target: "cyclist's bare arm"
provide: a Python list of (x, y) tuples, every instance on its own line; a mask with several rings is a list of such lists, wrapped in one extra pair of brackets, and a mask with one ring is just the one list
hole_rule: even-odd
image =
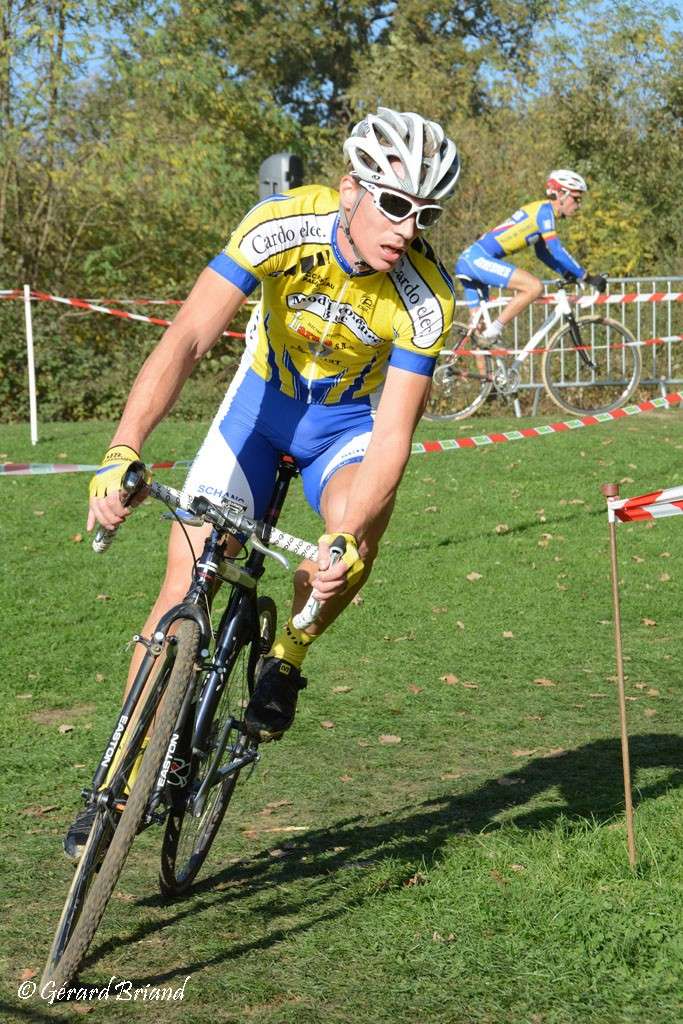
[[(387, 518), (409, 457), (414, 429), (421, 416), (429, 394), (430, 378), (390, 366), (379, 404), (369, 446), (363, 459), (354, 469), (341, 519), (332, 526), (333, 531), (355, 535), (360, 545), (374, 524)], [(320, 571), (315, 581), (315, 592), (324, 600), (339, 591), (339, 582), (346, 573), (346, 566), (341, 562)]]
[[(146, 438), (172, 407), (194, 366), (211, 347), (233, 319), (245, 299), (244, 293), (213, 270), (207, 267), (200, 275), (180, 311), (142, 367), (133, 385), (122, 418), (110, 444), (124, 444), (140, 452)], [(98, 522), (109, 529), (116, 527), (131, 510), (122, 506), (117, 493), (103, 498), (91, 498), (88, 520), (89, 531)]]

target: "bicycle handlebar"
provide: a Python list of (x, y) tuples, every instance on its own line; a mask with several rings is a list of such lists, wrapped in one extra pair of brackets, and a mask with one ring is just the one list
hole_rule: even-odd
[[(293, 617), (292, 622), (295, 627), (300, 630), (311, 624), (317, 619), (322, 602), (315, 599), (311, 593), (304, 607)], [(342, 558), (346, 550), (346, 541), (344, 537), (339, 535), (332, 542), (330, 546), (330, 565), (334, 564)]]
[[(317, 546), (257, 519), (248, 517), (240, 505), (228, 501), (219, 506), (213, 504), (203, 496), (187, 499), (180, 491), (154, 481), (148, 485), (148, 494), (171, 509), (186, 512), (185, 521), (193, 525), (209, 524), (222, 531), (249, 535), (252, 544), (264, 554), (282, 562), (288, 569), (287, 559), (272, 550), (266, 545), (273, 544), (282, 550), (312, 561), (318, 561), (318, 550)], [(122, 501), (125, 506), (147, 487), (145, 466), (140, 462), (132, 462), (121, 481)], [(321, 603), (310, 596), (305, 606), (293, 620), (299, 630), (312, 623), (319, 614)], [(111, 546), (119, 527), (110, 530), (100, 525), (92, 542), (92, 549), (100, 555)], [(332, 543), (330, 550), (332, 564), (344, 555), (346, 544), (344, 538), (338, 535)]]

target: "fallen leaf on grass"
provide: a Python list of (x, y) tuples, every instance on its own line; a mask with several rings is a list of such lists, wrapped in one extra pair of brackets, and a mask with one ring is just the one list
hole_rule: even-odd
[(350, 692), (352, 688), (349, 686), (336, 686), (338, 687), (333, 687), (331, 692), (337, 694)]
[(524, 865), (518, 864), (516, 863), (509, 866), (512, 871), (519, 873), (524, 872), (526, 869)]
[(532, 755), (536, 752), (538, 748), (531, 749), (518, 749), (512, 751), (512, 757), (518, 758), (521, 757), (527, 757)]
[(292, 801), (285, 799), (268, 803), (260, 812), (261, 815), (269, 815), (279, 808), (292, 805)]
[(472, 682), (463, 682), (462, 685), (465, 688), (471, 689), (475, 689), (480, 688), (477, 686), (479, 685)]
[(40, 510), (33, 510), (33, 514), (36, 516), (41, 517), (45, 514), (44, 511)]
[(659, 557), (666, 558), (670, 558), (672, 554), (668, 551), (664, 551), (662, 552), (661, 552)]
[(474, 582), (482, 578), (482, 574), (475, 571), (473, 571), (467, 574), (466, 579), (471, 582)]
[(553, 687), (558, 684), (551, 679), (542, 677), (538, 677), (533, 680), (533, 684), (544, 687)]
[(66, 734), (74, 730), (74, 726), (66, 723), (62, 723), (58, 728), (58, 732), (61, 734)]
[(96, 596), (96, 600), (105, 601), (106, 601), (110, 600), (110, 596), (106, 594), (99, 594)]
[(456, 685), (459, 681), (458, 677), (452, 673), (448, 673), (440, 677), (441, 681), (448, 685)]
[(654, 717), (657, 713), (656, 709), (650, 708), (645, 708), (643, 712), (644, 716), (647, 717)]
[(633, 557), (632, 555), (632, 560), (636, 563), (642, 563), (646, 560), (645, 559), (639, 556), (634, 555)]
[(413, 684), (408, 685), (408, 690), (412, 693), (416, 695), (422, 692), (423, 692), (423, 688)]
[(358, 593), (352, 598), (351, 603), (357, 606), (361, 606), (364, 602), (364, 598), (362, 594)]
[(37, 975), (37, 970), (30, 968), (24, 968), (19, 975), (19, 981), (24, 982), (30, 980)]
[(325, 720), (320, 722), (320, 726), (324, 729), (333, 729), (334, 727), (334, 722), (333, 722), (329, 720)]
[(502, 633), (503, 638), (514, 638), (514, 633), (511, 631), (507, 630)]
[(344, 775), (340, 776), (340, 781), (344, 782), (344, 783), (352, 781), (352, 776), (348, 775)]
[(658, 689), (654, 688), (649, 688), (647, 691), (647, 695), (652, 697), (655, 696), (660, 696), (660, 692)]
[(59, 805), (49, 805), (45, 806), (39, 805), (32, 805), (25, 808), (21, 811), (22, 814), (33, 817), (43, 817), (49, 813), (58, 809)]
[(439, 606), (441, 607), (434, 606), (431, 610), (433, 614), (437, 614), (444, 613), (448, 612), (448, 608), (444, 606)]
[(31, 693), (20, 693), (22, 694), (17, 694), (15, 695), (15, 699), (22, 700), (29, 700), (33, 698), (33, 694)]
[(502, 523), (495, 526), (495, 532), (500, 535), (509, 532), (510, 527), (506, 524)]
[(403, 885), (406, 887), (410, 887), (419, 885), (423, 885), (427, 883), (427, 877), (420, 872), (416, 872), (413, 876), (404, 881)]
[(490, 871), (490, 876), (498, 885), (503, 886), (509, 884), (509, 880), (500, 874), (495, 868)]
[(444, 781), (448, 781), (455, 780), (461, 778), (463, 773), (457, 772), (445, 772), (440, 774), (440, 779)]
[(644, 617), (641, 621), (645, 626), (652, 627), (657, 625), (656, 620), (651, 619), (646, 617)]
[(380, 744), (385, 745), (395, 745), (401, 743), (401, 737), (397, 735), (389, 734), (381, 734), (379, 737)]
[(662, 582), (668, 582), (671, 580), (671, 576), (667, 573), (662, 573), (659, 577), (659, 581)]
[(439, 511), (438, 507), (436, 506), (427, 506), (429, 507), (425, 507), (423, 511), (426, 513), (435, 513)]
[(465, 626), (464, 624), (461, 620), (457, 620), (456, 622), (456, 626), (461, 630), (465, 630)]

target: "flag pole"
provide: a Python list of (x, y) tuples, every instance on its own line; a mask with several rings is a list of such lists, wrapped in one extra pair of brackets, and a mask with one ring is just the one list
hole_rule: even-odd
[(619, 498), (619, 484), (604, 484), (601, 489), (607, 501), (610, 537), (611, 570), (617, 674), (620, 727), (627, 835), (628, 855), (630, 867), (634, 868), (636, 864), (636, 850), (634, 830), (629, 747), (626, 713), (620, 607), (616, 531), (616, 517), (610, 505), (610, 499)]

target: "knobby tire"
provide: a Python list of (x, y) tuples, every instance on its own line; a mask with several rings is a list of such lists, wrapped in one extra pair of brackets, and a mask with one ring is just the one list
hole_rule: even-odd
[[(162, 894), (173, 897), (182, 895), (189, 890), (204, 863), (222, 822), (243, 769), (235, 769), (209, 791), (205, 808), (200, 818), (196, 818), (189, 813), (186, 793), (181, 792), (180, 798), (173, 806), (167, 822), (162, 848), (159, 883)], [(242, 706), (251, 694), (258, 659), (269, 650), (275, 635), (277, 614), (274, 602), (269, 597), (259, 597), (257, 605), (260, 635), (240, 647), (232, 657), (232, 664), (214, 715), (214, 726), (216, 734), (228, 716), (241, 720), (244, 710)], [(252, 745), (252, 741), (236, 727), (222, 758), (237, 758)], [(211, 756), (202, 763), (198, 763), (193, 756), (193, 769), (188, 789), (200, 782), (213, 767), (213, 761)]]
[[(176, 632), (175, 655), (167, 684), (159, 705), (151, 738), (143, 756), (138, 775), (97, 873), (91, 880), (81, 910), (61, 954), (56, 959), (54, 942), (41, 982), (41, 989), (48, 982), (54, 983), (55, 991), (67, 985), (76, 973), (96, 932), (143, 818), (165, 756), (188, 684), (193, 678), (200, 639), (199, 626), (192, 620), (182, 620)], [(93, 829), (76, 871), (77, 875), (94, 839)], [(68, 910), (74, 887), (72, 885), (62, 917)], [(166, 671), (167, 663), (161, 667)]]

